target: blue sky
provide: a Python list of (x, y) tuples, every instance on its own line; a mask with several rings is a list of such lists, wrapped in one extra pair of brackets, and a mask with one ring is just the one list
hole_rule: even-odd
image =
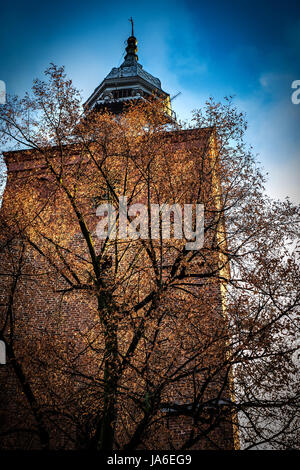
[(0, 14), (0, 79), (5, 81), (9, 93), (22, 94), (31, 87), (33, 78), (40, 76), (50, 62), (65, 66), (67, 73), (86, 99), (113, 67), (120, 65), (124, 51), (124, 44), (130, 32), (129, 17), (133, 16), (135, 23), (135, 34), (138, 40), (139, 60), (146, 70), (161, 79), (163, 88), (172, 95), (180, 91), (181, 95), (173, 102), (174, 109), (180, 118), (189, 118), (191, 110), (201, 106), (210, 95), (221, 100), (224, 96), (234, 94), (239, 108), (247, 114), (249, 125), (247, 137), (269, 175), (268, 191), (272, 196), (282, 198), (288, 195), (295, 201), (300, 201), (299, 179), (300, 173), (300, 106), (291, 103), (291, 84), (293, 80), (300, 80), (300, 2), (295, 0), (277, 1), (273, 0), (257, 1), (218, 0), (212, 1), (142, 1), (138, 2), (90, 0), (79, 2), (67, 0), (21, 1), (2, 2)]

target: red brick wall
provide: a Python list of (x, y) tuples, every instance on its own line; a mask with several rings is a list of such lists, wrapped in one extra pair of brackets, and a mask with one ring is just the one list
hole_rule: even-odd
[[(26, 374), (44, 409), (49, 409), (47, 424), (50, 431), (52, 448), (79, 448), (80, 440), (76, 439), (76, 428), (84, 429), (87, 411), (96, 412), (97, 388), (85, 375), (101, 381), (104, 375), (99, 370), (99, 360), (103, 355), (102, 334), (97, 315), (97, 302), (89, 293), (80, 291), (70, 295), (60, 292), (67, 284), (50, 263), (25, 242), (26, 247), (22, 267), (22, 274), (15, 293), (13, 309), (15, 317), (15, 347), (19, 361), (23, 364)], [(215, 277), (207, 281), (204, 289), (194, 286), (195, 301), (189, 299), (187, 311), (185, 294), (171, 289), (160, 303), (147, 331), (150, 338), (158, 324), (159, 312), (168, 306), (169, 311), (159, 326), (159, 341), (149, 364), (151, 381), (157, 385), (175, 357), (174, 368), (182, 364), (184, 373), (186, 360), (195, 351), (200, 353), (189, 365), (197, 366), (197, 372), (165, 386), (160, 400), (165, 403), (172, 401), (180, 405), (191, 403), (209, 372), (225, 360), (227, 331), (223, 313), (220, 283)], [(196, 425), (190, 416), (177, 416), (175, 412), (157, 411), (153, 420), (144, 431), (143, 441), (138, 444), (138, 448), (163, 449), (180, 448), (187, 439), (191, 438), (191, 449), (233, 449), (232, 419), (227, 407), (206, 408), (201, 415), (201, 438), (193, 444), (192, 428)], [(2, 212), (23, 221), (30, 218), (30, 204), (42, 207), (44, 202), (55, 189), (53, 179), (41, 159), (29, 152), (7, 155), (8, 169), (8, 179)], [(14, 427), (25, 428), (35, 427), (34, 419), (10, 364), (0, 369), (2, 404), (0, 419), (4, 432)], [(84, 257), (87, 253), (82, 237), (72, 219), (72, 214), (65, 214), (65, 197), (58, 190), (44, 216), (49, 236), (67, 237), (69, 248)], [(13, 278), (12, 274), (18, 269), (19, 242), (14, 241), (2, 253), (2, 269), (7, 275), (1, 277), (1, 304), (8, 304)], [(125, 402), (118, 402), (118, 417), (115, 431), (121, 447), (128, 442), (128, 435), (136, 429), (135, 419), (140, 413), (133, 401)], [(131, 387), (140, 394), (144, 386), (140, 375), (140, 364), (145, 362), (147, 348), (141, 345), (136, 352), (132, 364), (139, 369), (138, 375), (132, 367), (127, 370), (120, 382), (123, 387)], [(35, 434), (22, 432), (4, 437), (4, 447), (39, 448), (39, 441)], [(125, 351), (132, 337), (132, 317), (119, 320), (118, 329), (120, 351)], [(204, 390), (201, 403), (215, 397), (225, 381), (225, 370), (221, 370)], [(81, 188), (83, 196), (82, 205), (89, 220), (96, 220), (91, 201), (92, 190), (90, 184), (96, 183), (87, 178), (87, 185)], [(83, 350), (87, 338), (94, 340), (97, 351), (90, 348), (78, 357), (78, 353)], [(228, 380), (222, 392), (222, 399), (230, 398)], [(65, 368), (75, 363), (76, 374), (72, 377)], [(83, 392), (78, 392), (78, 379), (87, 385)], [(195, 140), (191, 145), (203, 150), (203, 142)], [(58, 419), (50, 414), (54, 409), (63, 415)], [(210, 430), (211, 416), (215, 416), (217, 424)], [(211, 257), (210, 264), (215, 267), (218, 260)], [(188, 269), (197, 271), (201, 270), (198, 264)], [(207, 247), (211, 242), (212, 233), (206, 240)], [(2, 323), (7, 311), (5, 306), (2, 313)], [(72, 397), (76, 395), (77, 404), (72, 405)], [(214, 205), (212, 196), (208, 204)], [(141, 282), (148, 283), (146, 276)], [(208, 183), (208, 191), (213, 191)]]

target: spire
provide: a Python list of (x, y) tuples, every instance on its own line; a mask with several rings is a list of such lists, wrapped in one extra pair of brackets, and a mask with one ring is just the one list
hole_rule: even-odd
[(132, 17), (131, 16), (129, 20), (131, 23), (132, 32), (131, 36), (134, 37), (134, 30), (133, 25), (134, 25)]
[(131, 22), (131, 36), (129, 37), (127, 41), (126, 54), (124, 62), (122, 65), (124, 66), (128, 66), (133, 65), (138, 61), (137, 50), (137, 40), (134, 35), (134, 25), (132, 17), (128, 20)]
[(137, 49), (137, 40), (134, 34), (134, 23), (131, 17), (129, 21), (131, 25), (131, 34), (127, 40), (125, 59), (119, 67), (114, 67), (95, 90), (85, 103), (85, 107), (93, 108), (97, 110), (107, 109), (114, 114), (120, 114), (126, 109), (125, 105), (129, 102), (136, 102), (139, 100), (147, 100), (154, 96), (163, 100), (166, 104), (167, 113), (171, 115), (170, 97), (168, 93), (162, 90), (160, 80), (144, 70), (142, 65), (138, 62)]

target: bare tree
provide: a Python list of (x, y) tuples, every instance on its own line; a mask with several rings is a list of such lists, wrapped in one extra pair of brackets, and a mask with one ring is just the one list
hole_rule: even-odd
[[(2, 214), (6, 229), (3, 233), (3, 285), (10, 285), (11, 294), (3, 303), (2, 335), (9, 349), (14, 345), (9, 360), (21, 366), (24, 380), (14, 371), (20, 384), (27, 383), (32, 395), (23, 390), (29, 412), (30, 429), (39, 435), (41, 446), (108, 449), (167, 448), (232, 448), (237, 441), (237, 418), (244, 445), (249, 448), (265, 441), (276, 447), (296, 448), (297, 393), (293, 384), (296, 367), (292, 357), (297, 349), (295, 324), (299, 305), (299, 276), (296, 253), (287, 248), (298, 238), (299, 210), (288, 201), (272, 201), (264, 194), (264, 178), (244, 140), (246, 121), (229, 100), (220, 105), (208, 100), (205, 110), (196, 110), (192, 129), (170, 120), (158, 100), (135, 102), (119, 117), (104, 112), (95, 114), (81, 108), (79, 96), (61, 68), (52, 66), (46, 71), (47, 81), (34, 81), (33, 95), (20, 100), (14, 97), (1, 111), (1, 135), (4, 142), (16, 142), (20, 150), (5, 153), (9, 174)], [(205, 212), (204, 245), (199, 249), (187, 250), (188, 236), (165, 238), (161, 215), (156, 236), (152, 237), (151, 211), (154, 204), (175, 206), (203, 204)], [(116, 236), (112, 233), (103, 239), (97, 237), (96, 207), (105, 203), (114, 207)], [(122, 232), (120, 199), (126, 195), (128, 206), (141, 203), (146, 210), (139, 219), (127, 212), (125, 221), (136, 236), (129, 238)], [(13, 177), (13, 171), (22, 169), (22, 177)], [(173, 210), (171, 221), (183, 213)]]

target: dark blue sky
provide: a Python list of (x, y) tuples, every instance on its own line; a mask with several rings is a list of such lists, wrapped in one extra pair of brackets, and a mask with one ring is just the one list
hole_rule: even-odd
[(300, 78), (300, 2), (295, 0), (280, 1), (239, 1), (235, 0), (197, 1), (142, 1), (138, 2), (89, 0), (79, 2), (67, 0), (37, 1), (6, 1), (1, 4), (0, 16), (0, 79), (5, 81), (9, 93), (23, 94), (31, 86), (33, 77), (40, 76), (50, 62), (66, 66), (67, 72), (86, 99), (113, 66), (120, 65), (124, 49), (124, 43), (130, 32), (128, 18), (133, 15), (135, 22), (135, 34), (138, 40), (139, 58), (145, 69), (161, 79), (163, 88), (172, 94), (181, 91), (181, 95), (173, 102), (175, 110), (181, 118), (189, 118), (191, 110), (202, 105), (209, 95), (221, 100), (225, 95), (234, 94), (239, 107), (247, 113), (249, 121), (248, 141), (253, 144), (261, 162), (270, 173), (269, 192), (274, 196), (283, 197), (287, 195), (299, 200), (300, 120), (300, 105), (291, 104), (291, 82)]

